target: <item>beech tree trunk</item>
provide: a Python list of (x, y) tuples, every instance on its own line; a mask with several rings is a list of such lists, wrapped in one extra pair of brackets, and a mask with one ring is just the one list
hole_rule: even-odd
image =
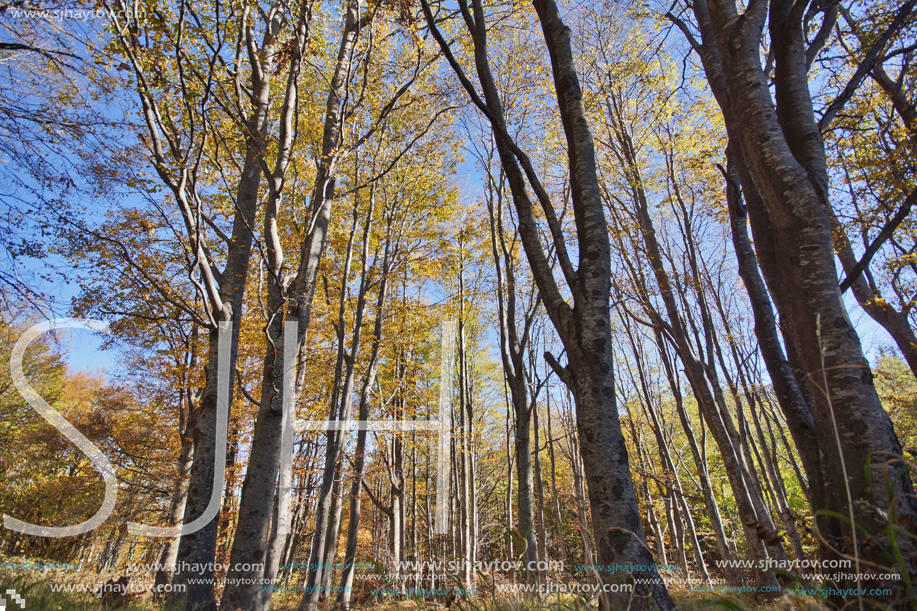
[[(297, 379), (286, 385), (285, 375), (299, 378), (299, 363), (311, 312), (311, 297), (298, 308), (291, 308), (284, 316), (285, 294), (282, 277), (284, 257), (277, 230), (284, 178), (292, 153), (297, 131), (294, 122), (298, 100), (298, 85), (301, 62), (309, 36), (311, 13), (307, 5), (301, 5), (295, 35), (296, 46), (287, 79), (284, 99), (279, 119), (278, 151), (274, 169), (268, 177), (268, 197), (265, 205), (263, 235), (268, 249), (267, 258), (263, 263), (268, 269), (265, 334), (268, 342), (262, 365), (261, 395), (252, 440), (251, 452), (242, 486), (235, 532), (226, 576), (227, 582), (221, 603), (225, 607), (261, 611), (269, 607), (270, 597), (263, 596), (262, 586), (264, 577), (273, 580), (277, 573), (269, 559), (272, 525), (277, 528), (275, 515), (288, 511), (288, 506), (280, 507), (287, 497), (278, 494), (276, 509), (274, 504), (277, 474), (281, 459), (283, 422), (285, 418), (291, 427), (295, 419), (295, 406), (301, 381)], [(295, 334), (286, 332), (286, 321), (296, 324)], [(294, 410), (288, 419), (287, 409)], [(298, 282), (311, 282), (307, 277)], [(293, 355), (293, 362), (288, 362), (289, 355)]]
[[(223, 491), (214, 491), (216, 447), (227, 440), (216, 438), (218, 370), (228, 368), (228, 401), (231, 406), (243, 302), (252, 247), (254, 224), (262, 175), (262, 165), (271, 103), (271, 78), (259, 78), (274, 71), (274, 50), (282, 16), (275, 12), (264, 16), (266, 32), (261, 41), (260, 53), (250, 53), (248, 69), (252, 72), (249, 97), (251, 104), (235, 120), (244, 153), (233, 195), (234, 215), (231, 234), (227, 243), (223, 269), (219, 269), (206, 244), (194, 193), (198, 186), (189, 167), (193, 147), (203, 147), (202, 141), (177, 135), (172, 123), (165, 124), (146, 61), (140, 58), (145, 52), (140, 22), (128, 19), (117, 28), (118, 40), (134, 71), (150, 153), (159, 177), (172, 193), (186, 231), (187, 246), (197, 264), (189, 272), (198, 276), (198, 294), (204, 304), (209, 332), (204, 385), (194, 437), (194, 459), (190, 472), (183, 524), (190, 524), (205, 513), (213, 496)], [(185, 591), (174, 596), (192, 608), (207, 611), (216, 607), (213, 582), (219, 520), (217, 515), (199, 530), (182, 536), (178, 544), (174, 582), (185, 586)], [(230, 328), (227, 363), (220, 363), (219, 327), (227, 322)], [(240, 31), (232, 34), (247, 38), (254, 49), (257, 45), (252, 24), (246, 21)], [(121, 16), (134, 14), (130, 7), (119, 4)], [(176, 46), (176, 62), (186, 61), (180, 48)], [(206, 122), (209, 118), (196, 116), (192, 120), (201, 119)], [(217, 482), (223, 482), (223, 474), (218, 474)], [(209, 126), (196, 131), (208, 132)]]
[[(515, 439), (514, 444), (516, 471), (518, 486), (518, 532), (526, 542), (525, 563), (538, 561), (533, 494), (534, 482), (530, 435), (534, 398), (530, 403), (525, 358), (531, 337), (534, 310), (538, 303), (537, 297), (530, 296), (529, 311), (519, 311), (521, 296), (517, 296), (516, 261), (506, 242), (503, 220), (503, 199), (505, 182), (501, 171), (497, 177), (493, 175), (492, 164), (488, 163), (487, 201), (490, 223), (491, 249), (497, 281), (498, 319), (500, 334), (500, 348), (505, 382), (509, 388), (514, 418)], [(528, 575), (528, 568), (524, 566), (524, 573)]]
[[(779, 2), (753, 3), (742, 15), (731, 0), (695, 1), (694, 12), (702, 36), (699, 42), (690, 37), (703, 61), (708, 80), (723, 113), (731, 142), (737, 145), (747, 173), (739, 176), (745, 194), (757, 191), (761, 204), (748, 209), (762, 270), (788, 338), (797, 353), (809, 390), (810, 405), (825, 474), (824, 490), (814, 492), (820, 507), (848, 519), (822, 515), (815, 521), (824, 543), (822, 555), (829, 558), (851, 555), (857, 542), (859, 558), (887, 567), (888, 561), (879, 544), (866, 546), (851, 525), (850, 518), (874, 537), (884, 537), (888, 512), (894, 511), (897, 519), (917, 523), (917, 505), (911, 480), (903, 463), (893, 457), (903, 454), (891, 422), (877, 395), (871, 371), (840, 295), (836, 270), (825, 151), (808, 89), (803, 17), (806, 3)], [(770, 96), (769, 80), (760, 62), (760, 46), (766, 25), (769, 29), (774, 57), (775, 99)], [(874, 512), (858, 501), (867, 500), (882, 508), (884, 513)], [(905, 568), (917, 580), (917, 565), (910, 559)], [(899, 543), (907, 549), (913, 548), (913, 539), (903, 538)], [(843, 580), (839, 587), (856, 587), (850, 580)], [(891, 588), (900, 588), (902, 582), (888, 582)]]
[[(349, 520), (344, 565), (341, 575), (341, 589), (337, 598), (338, 605), (345, 610), (349, 609), (351, 600), (360, 522), (361, 518), (361, 498), (365, 464), (366, 439), (368, 431), (364, 429), (358, 432), (350, 494)], [(379, 290), (377, 299), (371, 351), (360, 393), (358, 418), (362, 421), (368, 420), (370, 393), (375, 381), (383, 332), (385, 308), (389, 275), (389, 242), (387, 242)]]
[[(673, 360), (669, 357), (667, 344), (659, 329), (654, 329), (654, 333), (666, 376), (673, 394), (677, 413), (687, 438), (689, 447), (695, 466), (709, 521), (715, 536), (721, 559), (727, 563), (735, 559), (729, 546), (718, 505), (710, 482), (706, 459), (706, 453), (701, 451), (684, 404), (679, 382), (676, 376)], [(731, 584), (740, 585), (742, 581), (739, 571), (727, 569), (726, 573)]]
[[(181, 449), (178, 461), (177, 478), (174, 486), (172, 502), (169, 513), (169, 525), (174, 526), (180, 523), (184, 515), (189, 485), (188, 478), (190, 474), (194, 456), (193, 431), (196, 425), (189, 420), (187, 427), (181, 433)], [(167, 584), (171, 582), (175, 568), (180, 538), (166, 538), (159, 560), (154, 582), (155, 585)], [(189, 414), (193, 411), (194, 407), (192, 404), (189, 408)]]
[[(667, 330), (673, 339), (700, 412), (713, 436), (721, 455), (732, 490), (748, 547), (753, 558), (763, 561), (769, 556), (758, 530), (774, 531), (770, 515), (760, 494), (757, 479), (725, 404), (715, 371), (714, 363), (704, 363), (701, 348), (692, 344), (676, 299), (680, 297), (685, 302), (680, 286), (671, 282), (648, 208), (648, 204), (633, 142), (621, 112), (621, 101), (610, 95), (607, 102), (609, 119), (615, 138), (614, 147), (623, 165), (622, 169), (630, 188), (636, 216), (667, 318)], [(709, 359), (713, 344), (711, 325), (704, 303), (705, 297), (701, 292), (698, 296), (706, 346)], [(772, 587), (777, 585), (774, 575), (764, 569), (756, 571), (757, 585)], [(685, 226), (684, 231), (689, 250), (692, 238), (690, 226)], [(691, 268), (686, 273), (696, 275), (696, 269)], [(781, 548), (777, 550), (778, 557), (783, 553)], [(661, 321), (661, 314), (654, 315)], [(688, 261), (694, 262), (693, 255)]]
[[(738, 263), (738, 270), (748, 293), (755, 321), (754, 329), (761, 355), (769, 374), (776, 397), (800, 456), (811, 490), (823, 490), (823, 475), (821, 463), (821, 454), (815, 432), (815, 426), (811, 411), (802, 393), (781, 345), (776, 320), (767, 290), (758, 270), (757, 258), (747, 234), (747, 210), (742, 201), (738, 172), (735, 166), (733, 149), (731, 145), (726, 150), (727, 166), (724, 173), (727, 181), (727, 201), (732, 232), (732, 240)], [(818, 501), (810, 497), (810, 506), (817, 507)], [(757, 192), (753, 192), (751, 197), (757, 197)]]
[[(588, 488), (600, 565), (655, 565), (647, 548), (616, 403), (612, 353), (610, 309), (610, 245), (597, 174), (594, 146), (570, 43), (571, 31), (564, 23), (554, 0), (535, 0), (534, 4), (550, 56), (557, 99), (566, 139), (571, 192), (578, 245), (578, 269), (573, 268), (554, 208), (529, 160), (509, 135), (502, 104), (488, 61), (486, 18), (482, 1), (472, 0), (471, 10), (464, 0), (460, 1), (460, 8), (474, 45), (474, 64), (483, 92), (482, 101), (436, 26), (428, 1), (421, 1), (428, 27), (475, 105), (484, 113), (493, 128), (501, 164), (507, 176), (519, 220), (519, 233), (545, 308), (569, 357), (566, 368), (550, 357), (549, 362), (574, 395), (576, 402), (577, 429)], [(611, 592), (602, 598), (608, 608), (618, 607), (671, 609), (675, 608), (655, 568), (645, 572), (626, 573), (602, 570), (602, 579), (612, 587), (639, 579), (632, 592)], [(550, 228), (555, 253), (573, 299), (573, 307), (564, 300), (542, 246), (538, 224), (526, 184), (534, 191)]]

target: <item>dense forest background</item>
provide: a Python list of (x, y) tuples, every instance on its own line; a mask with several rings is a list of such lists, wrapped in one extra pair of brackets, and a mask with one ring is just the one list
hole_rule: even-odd
[[(823, 0), (620, 2), (369, 0), (121, 0), (0, 2), (0, 356), (0, 443), (1, 578), (49, 608), (68, 608), (50, 583), (89, 584), (68, 594), (71, 604), (228, 610), (371, 606), (402, 601), (480, 608), (599, 605), (603, 609), (689, 609), (700, 603), (767, 608), (917, 609), (917, 502), (912, 481), (917, 463), (917, 183), (917, 2)], [(65, 317), (105, 321), (111, 366), (90, 371), (68, 350)], [(96, 518), (112, 493), (118, 497), (108, 518), (78, 534), (47, 536)], [(105, 456), (87, 454), (52, 414), (56, 411)]]

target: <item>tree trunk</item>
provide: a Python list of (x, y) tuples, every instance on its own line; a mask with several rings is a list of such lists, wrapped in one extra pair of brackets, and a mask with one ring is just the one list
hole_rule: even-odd
[[(189, 416), (189, 423), (181, 435), (181, 449), (178, 461), (177, 479), (174, 486), (172, 500), (169, 513), (169, 525), (174, 526), (180, 523), (184, 515), (188, 489), (188, 479), (194, 457), (193, 430), (192, 420)], [(177, 537), (166, 539), (159, 560), (154, 582), (155, 585), (167, 584), (171, 583), (177, 557), (180, 539)], [(189, 408), (189, 413), (193, 411), (193, 405)]]
[[(674, 365), (670, 359), (667, 350), (666, 342), (659, 330), (654, 330), (657, 344), (667, 378), (672, 391), (677, 413), (687, 438), (689, 447), (694, 461), (709, 520), (716, 539), (718, 549), (722, 560), (727, 563), (735, 559), (729, 547), (718, 506), (709, 478), (705, 453), (702, 453), (695, 436), (683, 400), (679, 384), (675, 374)], [(731, 585), (742, 585), (741, 575), (735, 570), (727, 569), (726, 573)]]
[(563, 521), (561, 510), (560, 499), (557, 486), (556, 469), (556, 463), (554, 445), (555, 441), (553, 436), (552, 417), (550, 402), (550, 387), (546, 388), (547, 408), (547, 426), (548, 452), (550, 465), (551, 483), (551, 490), (553, 501), (553, 506), (555, 521), (555, 527), (557, 530), (557, 541), (561, 551), (561, 559), (567, 567), (571, 562), (566, 545)]
[[(597, 176), (594, 146), (570, 43), (571, 30), (564, 24), (554, 0), (534, 0), (534, 4), (550, 56), (557, 100), (566, 139), (569, 172), (578, 247), (578, 269), (573, 269), (555, 211), (529, 160), (509, 135), (500, 97), (489, 65), (483, 2), (472, 0), (473, 15), (463, 1), (460, 6), (473, 39), (475, 68), (485, 97), (482, 102), (436, 26), (428, 1), (421, 0), (427, 24), (468, 93), (486, 115), (494, 131), (502, 167), (506, 173), (518, 215), (520, 237), (546, 309), (567, 352), (568, 365), (564, 368), (551, 357), (551, 365), (574, 395), (576, 402), (577, 429), (588, 487), (598, 551), (602, 566), (627, 565), (655, 566), (647, 550), (615, 398), (609, 301), (610, 295), (610, 243)], [(654, 567), (645, 572), (625, 573), (604, 570), (601, 577), (611, 587), (640, 579), (633, 592), (610, 592), (602, 597), (606, 607), (674, 609), (672, 602)], [(533, 204), (526, 189), (526, 180), (535, 192), (550, 227), (554, 250), (573, 299), (573, 307), (566, 302), (556, 282), (542, 244)]]
[[(490, 223), (491, 247), (497, 281), (498, 319), (500, 332), (500, 348), (505, 382), (509, 389), (514, 417), (515, 440), (514, 446), (518, 492), (518, 530), (520, 537), (526, 542), (524, 574), (528, 574), (528, 562), (537, 562), (537, 543), (534, 512), (532, 459), (530, 439), (531, 418), (532, 414), (528, 388), (526, 365), (524, 359), (528, 346), (533, 318), (525, 313), (520, 318), (517, 306), (516, 259), (507, 247), (503, 222), (503, 176), (496, 178), (490, 173), (487, 188), (487, 201)], [(488, 159), (487, 167), (490, 172), (492, 159)], [(521, 318), (521, 330), (517, 321)]]
[(537, 504), (536, 520), (538, 539), (538, 560), (546, 560), (547, 556), (546, 547), (545, 516), (545, 503), (540, 455), (540, 437), (537, 400), (533, 400), (532, 411), (533, 430), (534, 434), (533, 475)]
[[(739, 273), (748, 293), (755, 321), (754, 329), (761, 355), (769, 374), (777, 401), (784, 415), (798, 451), (808, 480), (814, 484), (814, 489), (822, 489), (821, 481), (824, 476), (821, 466), (821, 455), (815, 433), (815, 426), (809, 406), (804, 397), (782, 348), (777, 329), (777, 324), (766, 288), (758, 270), (757, 259), (747, 233), (747, 211), (742, 202), (738, 174), (735, 166), (733, 149), (731, 145), (726, 150), (727, 164), (725, 174), (727, 181), (727, 197), (733, 246), (737, 256)], [(810, 498), (810, 506), (817, 507), (815, 500)]]
[[(338, 605), (345, 610), (349, 609), (352, 592), (354, 571), (361, 515), (361, 497), (365, 465), (365, 455), (367, 430), (362, 429), (358, 432), (353, 471), (353, 481), (351, 487), (349, 520), (344, 565), (341, 576), (341, 589), (337, 598)], [(369, 420), (369, 411), (370, 391), (375, 382), (383, 330), (385, 306), (389, 274), (388, 249), (387, 243), (383, 270), (377, 299), (371, 352), (360, 394), (358, 419), (362, 421)]]
[[(731, 141), (735, 142), (747, 167), (747, 177), (739, 176), (745, 193), (758, 191), (761, 205), (748, 207), (761, 267), (790, 342), (795, 347), (809, 387), (810, 404), (826, 476), (824, 490), (815, 492), (820, 508), (847, 517), (847, 521), (824, 514), (815, 522), (825, 542), (823, 554), (830, 558), (851, 554), (856, 546), (858, 558), (884, 566), (888, 565), (881, 545), (859, 546), (858, 534), (849, 524), (854, 521), (874, 537), (882, 538), (888, 524), (886, 514), (893, 510), (898, 520), (917, 522), (917, 500), (905, 466), (891, 457), (901, 455), (901, 448), (890, 420), (880, 402), (858, 337), (850, 322), (838, 286), (828, 190), (827, 161), (808, 89), (801, 6), (787, 1), (760, 3), (740, 16), (731, 1), (696, 2), (694, 8), (703, 42), (697, 45), (707, 76), (724, 116)], [(768, 80), (760, 63), (760, 42), (766, 22), (769, 26), (775, 57), (775, 101), (770, 95)], [(877, 513), (853, 501), (867, 499), (884, 510)], [(905, 568), (917, 580), (917, 565), (912, 561)], [(904, 537), (899, 543), (908, 548), (913, 544)]]
[[(706, 365), (691, 342), (676, 300), (675, 288), (668, 276), (654, 226), (648, 210), (648, 204), (637, 160), (637, 154), (620, 109), (621, 101), (612, 96), (607, 101), (608, 114), (615, 137), (615, 146), (622, 160), (624, 173), (631, 187), (631, 194), (650, 265), (653, 271), (668, 320), (668, 329), (673, 338), (699, 409), (717, 444), (733, 493), (747, 543), (753, 558), (764, 561), (768, 553), (758, 535), (758, 527), (773, 530), (769, 515), (757, 493), (756, 484), (724, 402), (712, 367)], [(759, 569), (756, 573), (758, 586), (776, 587), (777, 583), (773, 573)], [(701, 310), (708, 350), (711, 346), (710, 327), (706, 312)], [(686, 240), (691, 231), (686, 227)], [(704, 297), (700, 294), (699, 301), (703, 302)]]

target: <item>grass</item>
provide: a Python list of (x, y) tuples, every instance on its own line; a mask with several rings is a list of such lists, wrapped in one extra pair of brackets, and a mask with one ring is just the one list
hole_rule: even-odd
[[(91, 591), (113, 576), (108, 574), (97, 575), (94, 571), (22, 571), (0, 570), (0, 594), (12, 602), (5, 594), (7, 589), (13, 589), (26, 600), (26, 611), (40, 610), (57, 611), (106, 611), (113, 608), (128, 611), (178, 611), (176, 605), (153, 598), (152, 594), (146, 593), (117, 606), (108, 605)], [(768, 599), (757, 599), (751, 595), (723, 595), (712, 592), (695, 592), (683, 587), (669, 585), (670, 594), (681, 611), (706, 611), (724, 609), (732, 611), (820, 611), (827, 609), (812, 599), (785, 596)], [(488, 594), (483, 596), (456, 599), (449, 607), (451, 611), (587, 611), (598, 608), (596, 602), (571, 595), (553, 595), (540, 599)], [(355, 610), (362, 609), (370, 611), (440, 611), (447, 608), (442, 602), (418, 598), (374, 600), (362, 606), (353, 605)], [(272, 611), (295, 611), (299, 606), (301, 594), (288, 592), (275, 594)], [(52, 592), (51, 584), (86, 584), (90, 592)], [(8, 604), (7, 610), (19, 609), (16, 605)]]
[(53, 592), (49, 586), (52, 581), (47, 579), (32, 580), (22, 577), (11, 578), (7, 576), (0, 576), (0, 593), (7, 601), (7, 610), (15, 610), (19, 608), (7, 594), (7, 589), (13, 589), (24, 599), (26, 611), (38, 610), (47, 611), (98, 611), (102, 609), (118, 608), (123, 611), (178, 611), (175, 607), (155, 602), (149, 597), (142, 597), (117, 607), (111, 607), (103, 603), (101, 599), (92, 593), (60, 592)]
[[(54, 570), (16, 569), (2, 568), (0, 572), (0, 593), (7, 601), (7, 611), (15, 611), (19, 609), (7, 594), (7, 590), (12, 589), (26, 601), (25, 611), (97, 611), (117, 608), (123, 611), (177, 611), (177, 607), (154, 599), (150, 593), (133, 595), (114, 606), (108, 605), (95, 593), (100, 585), (115, 576), (110, 571), (99, 574), (92, 570)], [(83, 587), (85, 592), (54, 592), (52, 586), (73, 584)], [(16, 564), (21, 565), (36, 561), (28, 558), (0, 558), (0, 564)]]

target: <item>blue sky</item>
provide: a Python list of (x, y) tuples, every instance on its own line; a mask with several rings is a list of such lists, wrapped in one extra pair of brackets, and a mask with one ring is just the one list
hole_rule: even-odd
[(70, 329), (64, 337), (62, 333), (62, 338), (66, 343), (68, 348), (66, 358), (71, 369), (78, 370), (95, 370), (110, 371), (115, 367), (118, 357), (117, 350), (102, 350), (101, 347), (104, 337), (96, 332), (82, 329)]

